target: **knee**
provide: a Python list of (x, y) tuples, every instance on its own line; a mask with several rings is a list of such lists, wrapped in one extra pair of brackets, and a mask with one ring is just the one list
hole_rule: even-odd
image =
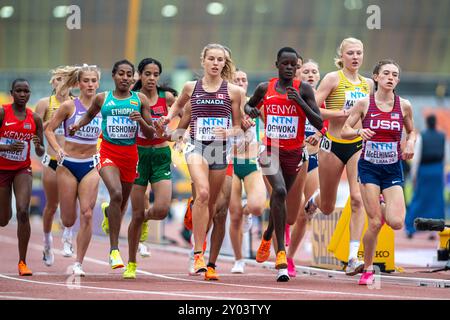
[(80, 221), (84, 222), (85, 223), (90, 223), (92, 220), (93, 213), (91, 208), (82, 208), (80, 211)]
[(197, 190), (196, 197), (195, 201), (204, 204), (208, 204), (209, 200), (209, 189), (206, 187), (202, 187)]
[(358, 209), (363, 207), (363, 203), (361, 195), (358, 191), (357, 193), (355, 193), (350, 196), (351, 200), (351, 207), (354, 209)]
[(48, 214), (54, 215), (57, 210), (58, 206), (58, 203), (51, 203), (47, 202), (45, 206), (44, 211), (45, 212)]
[(324, 203), (321, 208), (320, 207), (322, 213), (327, 216), (332, 214), (333, 213), (335, 208), (334, 205), (333, 205), (329, 203)]
[(169, 206), (158, 206), (153, 208), (153, 219), (156, 220), (164, 220), (167, 216), (169, 212)]
[(110, 196), (110, 202), (113, 202), (119, 205), (119, 207), (122, 203), (122, 198), (123, 200), (122, 193), (121, 189), (115, 189), (111, 191)]
[(394, 219), (391, 221), (387, 221), (387, 224), (394, 230), (400, 230), (402, 229), (404, 225), (404, 221), (400, 219)]
[(249, 213), (256, 216), (261, 216), (264, 210), (264, 205), (263, 203), (257, 204), (259, 203), (254, 203), (250, 202), (247, 204)]
[(284, 199), (286, 198), (287, 192), (286, 188), (283, 186), (277, 186), (273, 188), (272, 192), (273, 196), (277, 198)]
[(6, 227), (8, 224), (11, 218), (11, 216), (9, 217), (4, 217), (0, 218), (0, 227)]
[(383, 224), (382, 223), (381, 219), (370, 219), (368, 225), (368, 229), (369, 229), (373, 232), (378, 233), (381, 229)]
[(18, 223), (28, 223), (29, 221), (29, 215), (28, 210), (27, 210), (23, 208), (18, 208), (17, 211), (16, 216)]

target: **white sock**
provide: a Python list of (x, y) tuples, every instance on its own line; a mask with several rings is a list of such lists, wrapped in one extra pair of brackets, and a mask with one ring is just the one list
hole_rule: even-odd
[(351, 242), (350, 240), (349, 251), (349, 260), (353, 258), (357, 258), (358, 256), (358, 252), (360, 244), (360, 241), (356, 241), (352, 240)]
[(51, 232), (49, 233), (44, 233), (44, 245), (47, 247), (51, 247), (52, 245), (53, 240)]
[(73, 227), (65, 227), (63, 233), (63, 239), (71, 240), (72, 238), (72, 231)]

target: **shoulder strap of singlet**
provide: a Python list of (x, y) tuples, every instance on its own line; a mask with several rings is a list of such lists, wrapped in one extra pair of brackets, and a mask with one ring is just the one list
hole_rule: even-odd
[(400, 98), (400, 96), (399, 96), (394, 93), (394, 106), (393, 111), (398, 112), (400, 114), (402, 114)]

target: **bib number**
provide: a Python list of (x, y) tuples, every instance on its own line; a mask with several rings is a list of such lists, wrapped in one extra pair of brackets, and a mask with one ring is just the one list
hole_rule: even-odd
[(320, 144), (320, 149), (326, 152), (331, 152), (332, 142), (328, 137), (324, 136), (322, 137)]

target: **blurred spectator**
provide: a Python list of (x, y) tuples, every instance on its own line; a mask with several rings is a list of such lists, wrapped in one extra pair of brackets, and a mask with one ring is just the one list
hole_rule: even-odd
[[(419, 135), (417, 140), (415, 154), (412, 165), (411, 172), (414, 189), (414, 193), (413, 198), (408, 208), (405, 223), (406, 231), (408, 238), (412, 238), (415, 231), (414, 224), (414, 219), (418, 217), (424, 218), (445, 219), (444, 196), (444, 180), (445, 150), (446, 138), (444, 133), (436, 129), (436, 115), (429, 115), (426, 119), (426, 124), (427, 128)], [(430, 235), (430, 239), (433, 239), (434, 235)]]

